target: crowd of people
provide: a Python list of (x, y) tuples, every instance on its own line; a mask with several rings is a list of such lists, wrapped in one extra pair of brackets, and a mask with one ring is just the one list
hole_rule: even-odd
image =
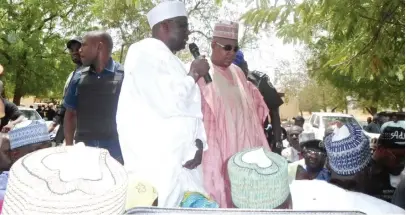
[[(190, 34), (186, 9), (182, 1), (164, 1), (155, 6), (147, 15), (153, 36), (130, 45), (124, 65), (112, 60), (113, 40), (105, 31), (92, 31), (68, 41), (67, 46), (76, 68), (69, 76), (64, 89), (63, 106), (57, 110), (50, 128), (42, 121), (18, 119), (8, 131), (0, 136), (0, 200), (3, 214), (123, 214), (131, 208), (144, 206), (195, 208), (229, 208), (349, 211), (359, 211), (371, 214), (404, 214), (404, 121), (397, 116), (380, 127), (380, 135), (375, 148), (371, 151), (370, 142), (359, 125), (336, 121), (326, 130), (324, 140), (316, 139), (314, 133), (303, 129), (304, 118), (296, 117), (295, 125), (287, 130), (287, 140), (283, 142), (278, 109), (282, 102), (267, 78), (257, 71), (251, 72), (238, 45), (238, 23), (230, 21), (217, 22), (214, 27), (210, 58), (201, 56), (194, 60), (188, 69), (175, 53), (185, 48)], [(65, 142), (63, 146), (52, 147), (49, 131), (60, 124), (58, 143)]]
[[(49, 104), (38, 105), (37, 109), (36, 110), (39, 115), (44, 119), (48, 120), (49, 121), (53, 121), (56, 116), (56, 112), (55, 105), (53, 103), (49, 103)], [(35, 108), (32, 106), (30, 106), (30, 108)]]

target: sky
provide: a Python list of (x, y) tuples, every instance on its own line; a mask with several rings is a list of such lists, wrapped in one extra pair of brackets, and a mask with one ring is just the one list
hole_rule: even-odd
[[(280, 62), (284, 60), (289, 61), (294, 65), (299, 57), (297, 52), (303, 50), (302, 46), (298, 45), (288, 44), (284, 44), (281, 38), (278, 38), (275, 34), (272, 29), (262, 29), (260, 31), (259, 38), (256, 44), (258, 48), (252, 49), (247, 49), (243, 50), (245, 59), (248, 63), (250, 70), (257, 70), (262, 72), (266, 72), (270, 76), (271, 80), (274, 80), (274, 71), (277, 67)], [(237, 4), (223, 3), (219, 13), (224, 15), (219, 17), (222, 19), (233, 19), (238, 22), (239, 16), (254, 6), (247, 6), (244, 4)], [(235, 11), (234, 15), (230, 15), (229, 13), (225, 12), (227, 7), (228, 10)], [(243, 25), (242, 21), (239, 26)], [(283, 3), (283, 0), (278, 3)], [(242, 34), (241, 30), (239, 34)], [(241, 1), (237, 0), (234, 2)]]

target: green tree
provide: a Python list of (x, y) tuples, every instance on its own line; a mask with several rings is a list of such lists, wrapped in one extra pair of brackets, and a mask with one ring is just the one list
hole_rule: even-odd
[(248, 23), (253, 25), (256, 30), (267, 28), (271, 25), (276, 27), (278, 36), (282, 37), (285, 42), (303, 43), (311, 50), (312, 56), (308, 61), (309, 74), (320, 81), (327, 81), (337, 88), (343, 89), (353, 95), (359, 100), (369, 101), (369, 109), (372, 115), (380, 107), (398, 106), (397, 102), (404, 105), (404, 81), (405, 77), (404, 70), (404, 19), (405, 13), (404, 0), (366, 0), (362, 1), (346, 0), (305, 0), (300, 3), (292, 1), (285, 1), (284, 5), (276, 2), (272, 4), (267, 1), (256, 1), (256, 7), (245, 14), (242, 18)]
[[(149, 10), (153, 8), (157, 1), (145, 0), (129, 0), (125, 1), (109, 0), (96, 0), (92, 10), (97, 17), (100, 25), (107, 29), (110, 29), (116, 33), (119, 46), (115, 56), (124, 61), (129, 45), (135, 42), (150, 36), (151, 31), (147, 21), (146, 15)], [(188, 13), (191, 34), (188, 41), (196, 42), (199, 46), (201, 53), (210, 54), (210, 44), (212, 37), (213, 27), (214, 23), (218, 21), (221, 14), (219, 14), (219, 1), (195, 0), (184, 0)], [(257, 35), (253, 32), (251, 25), (241, 26), (243, 28), (240, 43), (240, 48), (250, 48), (255, 47), (255, 43), (258, 39)], [(225, 16), (233, 20), (238, 20), (241, 14), (238, 14), (229, 8), (225, 8)], [(186, 49), (177, 54), (184, 62), (190, 62), (193, 58)]]
[(74, 35), (84, 30), (87, 25), (85, 21), (91, 18), (87, 8), (92, 1), (78, 0), (30, 0), (28, 1), (0, 1), (0, 63), (5, 67), (5, 74), (3, 79), (5, 86), (8, 95), (13, 95), (13, 102), (19, 105), (21, 97), (28, 95), (33, 95), (57, 98), (61, 97), (62, 89), (67, 76), (74, 68), (68, 55), (64, 50), (68, 36)]

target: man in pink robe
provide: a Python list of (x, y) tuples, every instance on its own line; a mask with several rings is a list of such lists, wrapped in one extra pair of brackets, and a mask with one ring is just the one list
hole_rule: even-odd
[(202, 78), (198, 83), (202, 94), (202, 100), (203, 118), (208, 140), (207, 140), (210, 150), (204, 153), (203, 160), (203, 167), (205, 188), (214, 199), (219, 203), (221, 208), (231, 208), (233, 205), (231, 198), (230, 184), (227, 173), (227, 162), (230, 157), (236, 153), (248, 148), (259, 147), (263, 147), (269, 150), (269, 146), (264, 133), (263, 123), (266, 118), (269, 111), (260, 93), (254, 85), (247, 80), (242, 70), (237, 66), (232, 63), (238, 50), (238, 23), (230, 22), (222, 22), (215, 25), (211, 47), (212, 47), (211, 66), (210, 74), (213, 81), (207, 85)]

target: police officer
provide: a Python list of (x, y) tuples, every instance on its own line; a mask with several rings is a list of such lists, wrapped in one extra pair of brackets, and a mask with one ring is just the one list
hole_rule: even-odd
[(64, 100), (64, 105), (66, 108), (64, 123), (64, 130), (66, 145), (71, 145), (75, 142), (84, 142), (86, 146), (98, 147), (107, 149), (112, 157), (123, 164), (123, 160), (119, 143), (116, 122), (116, 115), (118, 99), (121, 90), (121, 86), (124, 75), (124, 69), (119, 63), (114, 61), (111, 57), (113, 46), (113, 42), (111, 37), (108, 33), (100, 31), (88, 32), (84, 37), (82, 45), (79, 52), (82, 63), (84, 67), (73, 76)]
[[(63, 95), (65, 96), (67, 88), (71, 80), (73, 75), (79, 70), (82, 68), (82, 63), (80, 59), (79, 50), (81, 46), (82, 42), (82, 38), (80, 37), (75, 37), (67, 42), (66, 47), (69, 51), (69, 53), (71, 56), (72, 61), (76, 64), (76, 67), (74, 71), (70, 73), (66, 81)], [(63, 123), (66, 109), (63, 105), (63, 104), (58, 107), (56, 115), (48, 129), (48, 132), (51, 133), (55, 129), (58, 124), (59, 128), (54, 139), (57, 145), (63, 143), (64, 139), (64, 128)]]

